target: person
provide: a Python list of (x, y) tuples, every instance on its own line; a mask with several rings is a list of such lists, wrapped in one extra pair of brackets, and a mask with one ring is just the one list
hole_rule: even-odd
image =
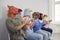
[(45, 23), (40, 22), (39, 17), (39, 15), (40, 17), (39, 12), (35, 12), (32, 14), (34, 22), (34, 26), (33, 29), (35, 33), (42, 34), (43, 36), (43, 40), (49, 40), (49, 35), (48, 37), (49, 32), (46, 31), (41, 29), (44, 24)]
[(27, 40), (43, 40), (43, 35), (36, 33), (34, 33), (32, 28), (34, 24), (35, 23), (30, 21), (30, 17), (27, 15), (26, 14), (23, 18), (23, 22), (27, 20), (27, 24), (23, 27), (24, 32), (27, 36)]
[(19, 13), (20, 15), (22, 11), (22, 9), (17, 8), (13, 6), (8, 6), (8, 12), (7, 16), (8, 18), (6, 20), (6, 25), (9, 33), (10, 39), (11, 40), (25, 40), (26, 34), (25, 36), (23, 29), (22, 31), (22, 27), (26, 24), (27, 21), (23, 23), (22, 24), (21, 20), (20, 20), (16, 17)]
[[(44, 18), (46, 16), (42, 14), (44, 13), (40, 13), (40, 15), (39, 19), (46, 24), (42, 26), (44, 26), (49, 24), (52, 20), (48, 20), (47, 22)], [(40, 29), (50, 32), (52, 35), (53, 30), (50, 28), (43, 27)]]

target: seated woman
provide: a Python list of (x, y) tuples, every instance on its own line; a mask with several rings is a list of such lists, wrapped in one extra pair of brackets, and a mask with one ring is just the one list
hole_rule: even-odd
[(42, 34), (43, 36), (43, 40), (49, 40), (49, 38), (48, 34), (50, 34), (50, 33), (46, 31), (41, 29), (43, 24), (45, 23), (41, 23), (39, 19), (39, 15), (40, 17), (39, 12), (34, 12), (32, 16), (33, 16), (34, 25), (33, 29), (35, 33)]
[[(40, 14), (40, 18), (39, 16), (40, 21), (41, 21), (46, 24), (42, 25), (44, 26), (47, 25), (53, 20), (47, 20), (49, 21), (44, 20), (44, 16), (41, 12)], [(50, 28), (43, 27), (40, 29), (50, 32), (52, 35), (53, 30)]]
[(34, 23), (30, 21), (30, 19), (28, 15), (27, 15), (25, 16), (24, 16), (22, 21), (25, 22), (27, 21), (26, 25), (23, 27), (24, 33), (26, 34), (27, 38), (27, 40), (43, 40), (43, 35), (36, 33), (34, 33), (32, 28), (34, 24)]

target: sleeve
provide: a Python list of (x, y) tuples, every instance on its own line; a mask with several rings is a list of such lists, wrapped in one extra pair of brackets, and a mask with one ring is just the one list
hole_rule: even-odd
[(10, 21), (12, 20), (7, 20), (6, 23), (8, 29), (13, 32), (17, 32), (18, 31), (16, 25), (15, 25)]
[(47, 25), (43, 22), (42, 25), (43, 26)]
[(41, 22), (42, 27), (46, 25), (42, 20), (39, 20), (40, 24)]

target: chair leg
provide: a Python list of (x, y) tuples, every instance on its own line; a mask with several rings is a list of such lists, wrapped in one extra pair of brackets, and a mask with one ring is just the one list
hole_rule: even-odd
[(10, 35), (8, 33), (8, 40), (10, 40)]

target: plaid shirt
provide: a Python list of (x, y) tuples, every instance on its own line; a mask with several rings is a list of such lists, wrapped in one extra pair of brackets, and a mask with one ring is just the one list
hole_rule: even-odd
[(9, 34), (10, 34), (10, 38), (12, 38), (12, 40), (18, 40), (18, 36), (19, 38), (20, 36), (24, 38), (26, 38), (26, 35), (25, 35), (23, 30), (21, 29), (22, 30), (17, 30), (17, 27), (22, 24), (21, 20), (20, 20), (17, 18), (10, 18), (10, 17), (6, 20), (6, 24)]

